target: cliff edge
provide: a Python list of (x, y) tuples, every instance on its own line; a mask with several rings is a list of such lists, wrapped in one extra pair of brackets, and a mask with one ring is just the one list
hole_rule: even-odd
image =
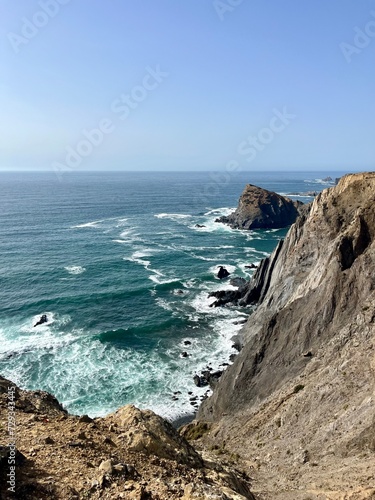
[[(375, 498), (375, 492), (375, 445), (375, 172), (347, 175), (334, 187), (324, 191), (313, 201), (310, 211), (301, 215), (290, 229), (283, 244), (277, 248), (269, 259), (270, 273), (258, 287), (259, 306), (243, 329), (244, 347), (232, 366), (224, 373), (212, 396), (201, 405), (197, 420), (211, 423), (211, 431), (205, 437), (206, 442), (224, 442), (228, 450), (238, 453), (258, 470), (260, 498)], [(258, 455), (258, 462), (254, 463), (251, 458), (254, 453)]]
[(10, 381), (0, 376), (0, 499), (39, 500), (109, 499), (144, 500), (202, 500), (209, 498), (220, 500), (239, 500), (254, 499), (248, 488), (249, 479), (232, 464), (225, 463), (219, 458), (207, 452), (200, 454), (166, 421), (151, 411), (137, 409), (132, 405), (128, 405), (105, 417), (92, 419), (87, 416), (69, 415), (51, 394), (43, 391), (23, 391)]

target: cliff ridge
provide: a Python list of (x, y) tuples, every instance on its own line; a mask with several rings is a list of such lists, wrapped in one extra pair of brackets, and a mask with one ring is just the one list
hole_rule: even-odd
[[(258, 308), (250, 317), (242, 332), (246, 344), (232, 366), (223, 374), (212, 396), (202, 404), (198, 414), (198, 421), (211, 422), (213, 431), (206, 437), (207, 441), (225, 441), (229, 450), (245, 457), (257, 452), (263, 469), (258, 481), (271, 492), (267, 498), (371, 498), (375, 493), (374, 477), (369, 474), (370, 468), (375, 468), (375, 396), (375, 172), (345, 175), (335, 187), (323, 191), (313, 202), (309, 211), (300, 216), (290, 229), (283, 244), (269, 258), (270, 274), (258, 283)], [(363, 496), (353, 497), (348, 495), (356, 486)], [(315, 490), (314, 495), (303, 497), (301, 491)], [(293, 495), (285, 492), (295, 488)]]

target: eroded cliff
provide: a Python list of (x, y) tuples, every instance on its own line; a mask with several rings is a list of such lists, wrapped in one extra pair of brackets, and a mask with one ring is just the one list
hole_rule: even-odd
[[(202, 406), (197, 417), (201, 421), (213, 422), (212, 430), (206, 437), (207, 442), (225, 442), (229, 451), (238, 453), (250, 461), (257, 455), (268, 472), (268, 483), (260, 473), (260, 490), (273, 492), (263, 498), (370, 498), (375, 492), (375, 485), (371, 467), (375, 467), (374, 453), (375, 411), (374, 399), (375, 365), (374, 348), (375, 338), (375, 173), (346, 175), (335, 187), (324, 191), (314, 200), (309, 213), (300, 217), (290, 229), (282, 247), (277, 249), (270, 259), (272, 271), (257, 292), (261, 303), (244, 328), (245, 346), (233, 364), (223, 375), (212, 396)], [(348, 496), (357, 489), (360, 496)], [(327, 466), (330, 470), (330, 478), (326, 472)]]

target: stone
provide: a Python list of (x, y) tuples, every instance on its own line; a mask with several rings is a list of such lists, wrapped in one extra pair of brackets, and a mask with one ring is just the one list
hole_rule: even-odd
[(113, 463), (111, 459), (107, 459), (107, 460), (101, 462), (99, 466), (99, 470), (103, 472), (105, 474), (112, 475), (113, 471)]
[(128, 405), (121, 408), (116, 412), (110, 415), (113, 422), (116, 422), (123, 431), (118, 437), (122, 441), (122, 445), (129, 451), (140, 452), (153, 456), (177, 461), (182, 464), (188, 465), (192, 467), (202, 467), (202, 459), (190, 444), (174, 429), (172, 425), (151, 411), (149, 410), (140, 410), (132, 405)]

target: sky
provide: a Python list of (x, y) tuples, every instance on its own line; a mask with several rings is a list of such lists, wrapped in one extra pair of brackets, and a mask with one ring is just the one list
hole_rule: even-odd
[(248, 171), (374, 170), (375, 64), (375, 0), (29, 0), (0, 0), (0, 52), (1, 64), (0, 93), (0, 170), (188, 170), (226, 170), (237, 167)]

